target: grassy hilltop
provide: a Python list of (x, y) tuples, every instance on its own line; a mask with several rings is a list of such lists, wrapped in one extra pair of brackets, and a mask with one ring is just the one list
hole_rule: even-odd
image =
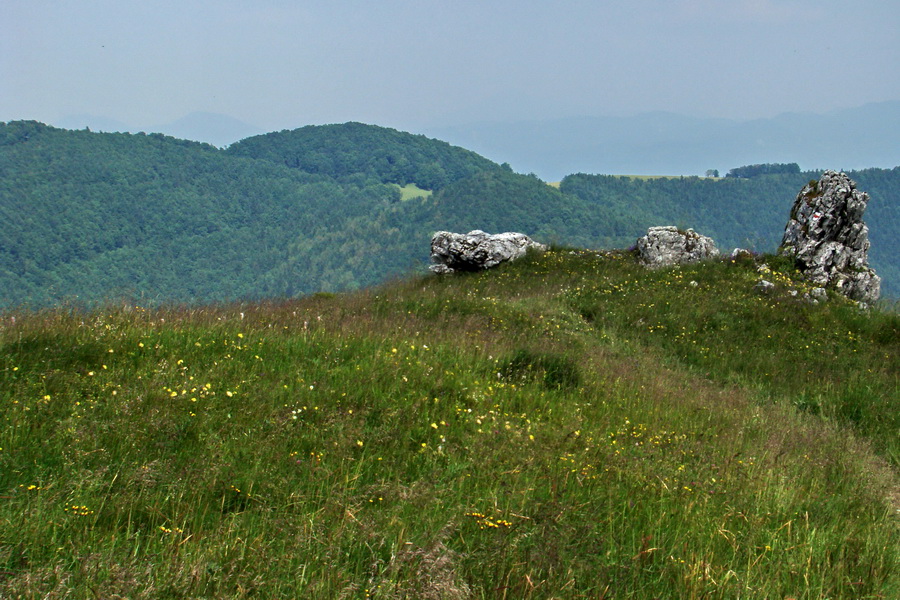
[[(626, 252), (600, 253), (556, 249), (483, 273), (409, 279), (353, 294), (264, 303), (150, 310), (129, 306), (82, 312), (62, 310), (4, 315), (0, 339), (0, 598), (796, 598), (900, 598), (900, 380), (900, 316), (875, 309), (865, 313), (839, 298), (813, 306), (787, 293), (804, 286), (780, 259), (718, 263), (648, 272)], [(778, 290), (767, 297), (752, 290), (765, 260)]]

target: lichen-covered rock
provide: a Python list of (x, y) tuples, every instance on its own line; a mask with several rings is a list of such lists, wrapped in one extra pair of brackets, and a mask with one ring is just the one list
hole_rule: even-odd
[(684, 263), (690, 263), (713, 258), (719, 255), (719, 251), (711, 238), (701, 235), (690, 229), (683, 231), (674, 226), (650, 227), (647, 234), (637, 240), (637, 247), (641, 262), (652, 268), (668, 266)]
[(857, 190), (855, 184), (846, 174), (827, 170), (819, 181), (812, 181), (801, 190), (796, 199), (786, 226), (779, 252), (795, 259), (798, 268), (813, 283), (823, 287), (829, 287), (854, 300), (868, 302), (876, 300), (880, 294), (880, 279), (868, 265), (867, 253), (869, 247), (868, 228), (861, 219), (869, 199), (868, 195)]
[(454, 233), (445, 231), (435, 232), (431, 242), (431, 258), (435, 264), (430, 267), (432, 271), (439, 274), (457, 271), (476, 271), (493, 267), (503, 262), (517, 259), (522, 256), (530, 249), (546, 250), (546, 246), (533, 241), (526, 234), (509, 232), (492, 235), (480, 230), (475, 230), (465, 234)]

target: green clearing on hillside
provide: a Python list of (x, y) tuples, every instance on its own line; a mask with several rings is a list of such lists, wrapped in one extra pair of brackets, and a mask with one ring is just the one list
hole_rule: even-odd
[(777, 293), (762, 297), (753, 290), (759, 264), (727, 262), (647, 272), (629, 254), (555, 250), (483, 273), (415, 278), (362, 293), (272, 303), (150, 310), (129, 306), (83, 313), (62, 310), (5, 315), (0, 334), (0, 597), (259, 598), (900, 598), (898, 447), (900, 316), (875, 310), (865, 313), (838, 298), (814, 307), (787, 294), (802, 286), (780, 262), (769, 259)]
[(406, 201), (418, 198), (428, 198), (433, 194), (433, 190), (427, 190), (420, 188), (413, 183), (409, 183), (404, 186), (400, 186), (399, 184), (392, 184), (401, 192), (401, 201)]

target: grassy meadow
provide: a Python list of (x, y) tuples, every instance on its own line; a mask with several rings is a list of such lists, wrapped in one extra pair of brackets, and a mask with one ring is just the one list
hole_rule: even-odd
[[(900, 315), (881, 306), (865, 311), (836, 297), (815, 306), (789, 294), (805, 286), (784, 262), (769, 256), (647, 272), (628, 254), (556, 249), (484, 273), (417, 277), (358, 293), (255, 304), (147, 309), (132, 306), (5, 313), (0, 335), (0, 598), (99, 598), (650, 599), (900, 598)], [(762, 275), (777, 284), (774, 294), (762, 295), (752, 287)]]
[(409, 183), (401, 187), (399, 184), (395, 184), (401, 194), (401, 201), (406, 201), (418, 198), (426, 198), (432, 195), (434, 191), (420, 188), (413, 183)]

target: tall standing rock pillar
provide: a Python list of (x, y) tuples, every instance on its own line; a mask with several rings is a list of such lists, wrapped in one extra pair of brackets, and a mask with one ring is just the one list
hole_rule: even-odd
[(855, 184), (844, 172), (826, 171), (820, 180), (810, 182), (799, 193), (792, 208), (790, 218), (786, 226), (779, 253), (794, 258), (798, 268), (812, 282), (823, 287), (829, 287), (854, 300), (869, 302), (877, 300), (880, 294), (880, 279), (868, 265), (867, 253), (869, 247), (868, 228), (861, 219), (869, 199), (868, 195), (857, 190)]

